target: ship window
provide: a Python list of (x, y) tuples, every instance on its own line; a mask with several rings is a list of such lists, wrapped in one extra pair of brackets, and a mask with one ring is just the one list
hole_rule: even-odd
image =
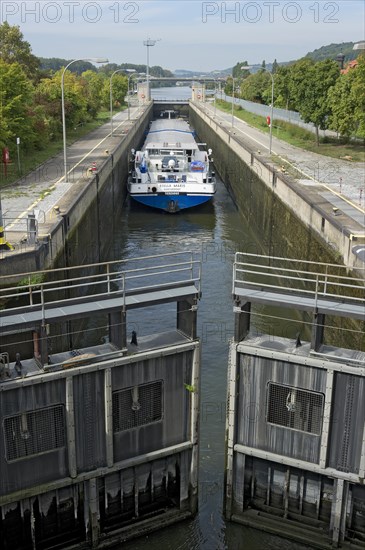
[(321, 393), (305, 390), (294, 387), (269, 382), (268, 385), (266, 418), (269, 423), (296, 430), (317, 435), (321, 435), (324, 401), (324, 395)]
[(64, 447), (66, 436), (64, 410), (63, 404), (61, 405), (23, 413), (15, 416), (9, 417), (4, 419), (4, 429), (6, 452), (6, 457), (8, 461), (15, 460), (50, 451)]
[(162, 170), (174, 170), (178, 169), (179, 163), (179, 162), (176, 156), (174, 156), (170, 155), (172, 156), (167, 156), (163, 157), (162, 162)]
[(163, 412), (163, 381), (159, 380), (148, 384), (144, 384), (113, 392), (113, 431), (118, 432), (157, 422), (162, 420)]

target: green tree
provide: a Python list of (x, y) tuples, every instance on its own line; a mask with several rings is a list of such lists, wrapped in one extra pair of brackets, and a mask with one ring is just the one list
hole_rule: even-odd
[(31, 78), (34, 78), (36, 72), (39, 67), (39, 59), (31, 53), (31, 47), (29, 43), (23, 39), (23, 35), (18, 26), (10, 26), (6, 20), (4, 23), (0, 25), (0, 59), (6, 63), (18, 63), (22, 68), (26, 75)]
[(251, 75), (242, 82), (241, 87), (241, 97), (246, 100), (253, 101), (259, 103), (265, 103), (267, 98), (265, 95), (265, 91), (269, 90), (269, 101), (271, 101), (271, 78), (267, 71), (260, 70), (260, 71), (256, 73)]
[[(338, 64), (334, 61), (328, 60), (320, 61), (316, 63), (307, 64), (306, 59), (301, 62), (297, 62), (297, 67), (292, 66), (291, 71), (291, 82), (292, 94), (295, 96), (296, 108), (305, 122), (312, 122), (316, 129), (316, 135), (317, 145), (319, 145), (319, 129), (324, 130), (328, 128), (331, 114), (331, 108), (328, 96), (329, 89), (335, 84), (340, 75)], [(298, 67), (306, 70), (298, 72)]]
[(242, 61), (244, 62), (238, 62), (232, 69), (232, 75), (233, 77), (241, 80), (241, 79), (245, 79), (249, 75), (249, 71), (247, 70), (242, 70), (242, 67), (248, 67), (248, 62), (246, 61)]
[(40, 81), (36, 87), (35, 94), (35, 104), (43, 114), (44, 125), (49, 128), (49, 138), (52, 139), (62, 131), (61, 99), (61, 88), (60, 77), (56, 78), (52, 77), (52, 78), (47, 77), (40, 80)]
[[(125, 96), (127, 95), (128, 84), (128, 80), (126, 76), (120, 73), (118, 73), (113, 76), (112, 83), (113, 108), (117, 108), (121, 107), (124, 103)], [(102, 95), (102, 103), (105, 108), (109, 108), (110, 102), (110, 80), (108, 77), (104, 82), (103, 86)]]
[(274, 74), (275, 82), (275, 102), (276, 106), (287, 109), (291, 109), (295, 107), (291, 102), (291, 84), (290, 67), (288, 66), (278, 66)]
[[(61, 81), (63, 70), (62, 69), (49, 78), (42, 79), (39, 83), (36, 89), (36, 104), (42, 106), (46, 115), (47, 123), (52, 129), (52, 133), (59, 134), (62, 130), (62, 115), (61, 92)], [(67, 127), (75, 127), (79, 124), (85, 122), (89, 119), (87, 108), (88, 102), (82, 79), (70, 71), (66, 71), (64, 78), (65, 115)]]
[(304, 103), (307, 89), (311, 84), (311, 81), (314, 75), (313, 69), (314, 62), (308, 58), (304, 58), (289, 66), (287, 78), (288, 89), (287, 94), (290, 99), (292, 109), (299, 111), (302, 103)]
[(83, 85), (84, 93), (85, 97), (87, 101), (87, 111), (92, 118), (95, 118), (102, 105), (103, 99), (103, 90), (105, 82), (107, 79), (106, 75), (91, 70), (87, 70), (81, 74), (81, 81)]
[(358, 57), (358, 66), (351, 70), (345, 74), (341, 74), (334, 86), (331, 87), (328, 94), (328, 98), (331, 109), (330, 126), (333, 130), (338, 131), (343, 136), (348, 138), (355, 136), (365, 139), (365, 56)]
[(232, 94), (233, 83), (233, 79), (230, 77), (228, 77), (225, 81), (223, 85), (222, 85), (224, 93), (227, 95), (231, 96)]
[(242, 81), (249, 77), (251, 71), (242, 69), (242, 67), (248, 67), (247, 60), (242, 62), (238, 62), (232, 69), (232, 77), (228, 77), (225, 84), (224, 89), (225, 94), (232, 96), (233, 90), (233, 78), (234, 80), (236, 89), (235, 92), (236, 97), (240, 95), (240, 89)]
[[(53, 73), (68, 65), (71, 60), (67, 60), (62, 58), (43, 58), (39, 58), (40, 66), (41, 70), (51, 72)], [(90, 70), (94, 72), (98, 72), (98, 70), (93, 63), (84, 60), (80, 60), (73, 63), (69, 68), (70, 72), (74, 72), (80, 75), (84, 72)]]
[(32, 120), (29, 114), (29, 105), (32, 105), (34, 89), (19, 63), (7, 63), (0, 59), (0, 126), (1, 130), (0, 137), (0, 147), (8, 146), (11, 151), (15, 149), (15, 145), (16, 137), (20, 137), (23, 145), (27, 147), (32, 145), (34, 138), (34, 133), (32, 125)]

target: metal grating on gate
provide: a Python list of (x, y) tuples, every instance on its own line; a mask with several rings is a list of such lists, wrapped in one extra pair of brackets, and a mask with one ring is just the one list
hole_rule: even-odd
[(60, 405), (24, 413), (4, 419), (4, 429), (6, 452), (6, 457), (8, 461), (15, 460), (33, 455), (54, 450), (65, 446), (65, 429), (64, 406)]
[(320, 393), (269, 382), (268, 385), (267, 408), (267, 422), (273, 424), (300, 431), (317, 435), (321, 435), (324, 401), (324, 395)]
[(163, 381), (159, 380), (152, 383), (144, 384), (113, 392), (113, 431), (118, 432), (138, 427), (162, 420), (163, 412)]

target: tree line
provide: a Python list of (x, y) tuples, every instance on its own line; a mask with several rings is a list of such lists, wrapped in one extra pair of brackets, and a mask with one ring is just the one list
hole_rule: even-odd
[[(63, 72), (69, 60), (54, 58), (49, 59), (39, 58), (33, 55), (30, 44), (24, 39), (19, 27), (4, 22), (0, 27), (0, 149), (7, 147), (12, 158), (15, 158), (17, 137), (21, 142), (23, 151), (29, 152), (46, 148), (51, 141), (59, 139), (62, 134), (61, 80)], [(125, 97), (128, 91), (128, 78), (127, 69), (133, 69), (137, 72), (145, 72), (145, 65), (121, 64), (107, 64), (98, 69), (88, 61), (76, 61), (64, 74), (64, 99), (66, 127), (70, 130), (97, 118), (99, 111), (110, 109), (110, 79), (115, 70), (121, 71), (113, 75), (112, 86), (113, 109), (117, 110), (125, 105)], [(149, 72), (153, 76), (171, 76), (170, 71), (165, 71), (160, 67), (152, 67)], [(130, 81), (131, 88), (134, 77)]]
[[(347, 140), (354, 137), (365, 139), (365, 55), (360, 55), (357, 59), (357, 66), (342, 73), (337, 62), (328, 58), (317, 62), (307, 57), (290, 64), (278, 65), (275, 60), (272, 67), (272, 74), (274, 78), (274, 106), (299, 112), (304, 122), (312, 122), (317, 130), (317, 144), (319, 140), (318, 130), (331, 129)], [(226, 94), (232, 94), (233, 81), (235, 86), (235, 96), (247, 100), (264, 104), (271, 105), (272, 85), (272, 80), (269, 72), (265, 70), (264, 61), (262, 68), (257, 72), (253, 74), (241, 68), (248, 65), (246, 61), (235, 65), (233, 72), (234, 79), (229, 79), (225, 88)]]

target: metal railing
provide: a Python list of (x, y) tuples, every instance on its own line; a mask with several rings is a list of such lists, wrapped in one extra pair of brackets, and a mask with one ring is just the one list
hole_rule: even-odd
[[(276, 107), (273, 107), (273, 115), (274, 121), (282, 120), (306, 129), (311, 132), (315, 132), (316, 130), (314, 123), (305, 123), (298, 112)], [(240, 106), (247, 111), (260, 116), (265, 117), (271, 114), (271, 106), (237, 98), (233, 98), (235, 105)], [(221, 94), (217, 93), (217, 98), (232, 103), (232, 96), (227, 95), (222, 92)], [(326, 136), (327, 135), (337, 135), (335, 132), (319, 130), (320, 135)]]
[(38, 240), (38, 228), (40, 223), (44, 223), (45, 219), (45, 214), (42, 210), (37, 212), (37, 218), (34, 211), (28, 213), (27, 217), (23, 216), (23, 212), (11, 211), (9, 214), (8, 212), (3, 216), (4, 230), (5, 238), (10, 241), (15, 241), (11, 243), (26, 242), (32, 245)]
[(347, 275), (347, 270), (345, 266), (303, 260), (236, 252), (233, 270), (233, 295), (236, 288), (248, 288), (263, 291), (282, 293), (297, 293), (314, 298), (316, 303), (319, 298), (351, 301), (358, 303), (364, 303), (364, 316), (365, 314), (365, 291), (364, 278), (359, 278)]
[(19, 311), (28, 311), (34, 308), (45, 310), (53, 307), (122, 296), (124, 307), (128, 295), (169, 289), (193, 284), (200, 294), (201, 282), (201, 260), (195, 260), (192, 252), (181, 252), (142, 257), (49, 270), (0, 277), (0, 302), (4, 307), (7, 314)]
[(178, 98), (160, 97), (154, 97), (152, 98), (155, 104), (156, 103), (165, 103), (170, 104), (177, 103), (188, 104), (191, 98)]

